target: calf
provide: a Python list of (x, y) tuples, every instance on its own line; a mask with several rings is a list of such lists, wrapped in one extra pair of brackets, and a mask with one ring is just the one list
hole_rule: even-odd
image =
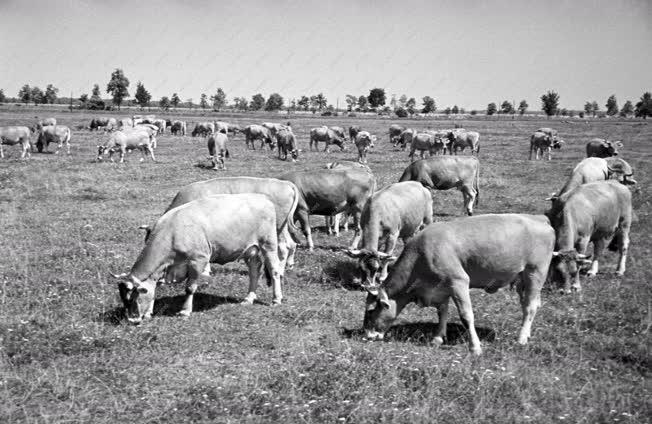
[(540, 291), (546, 279), (555, 241), (555, 234), (546, 217), (520, 214), (491, 214), (431, 224), (409, 241), (384, 282), (381, 286), (367, 286), (368, 293), (363, 325), (368, 339), (381, 339), (394, 320), (407, 304), (414, 302), (422, 306), (437, 306), (439, 318), (434, 340), (438, 344), (442, 344), (446, 335), (449, 299), (452, 298), (469, 335), (469, 346), (472, 353), (478, 355), (482, 353), (480, 342), (474, 326), (474, 317), (469, 288), (482, 288), (488, 293), (494, 293), (500, 288), (516, 283), (523, 314), (522, 324), (518, 338), (519, 344), (526, 344), (530, 336), (533, 319), (540, 304)]
[[(362, 272), (365, 286), (374, 286), (386, 279), (388, 264), (396, 259), (392, 256), (399, 237), (405, 243), (421, 229), (432, 222), (433, 210), (430, 192), (418, 182), (410, 181), (391, 184), (375, 193), (366, 203), (361, 216), (362, 238), (362, 249), (345, 250), (346, 255), (359, 260), (359, 268)], [(381, 251), (381, 243), (385, 243)]]
[(210, 262), (222, 264), (244, 259), (249, 267), (249, 292), (242, 303), (252, 303), (256, 298), (256, 289), (263, 264), (272, 281), (273, 287), (273, 304), (280, 304), (282, 299), (280, 264), (277, 254), (277, 237), (274, 205), (266, 195), (248, 193), (211, 196), (193, 201), (182, 207), (172, 209), (159, 219), (146, 244), (129, 273), (113, 276), (121, 280), (118, 284), (121, 298), (124, 304), (128, 320), (136, 325), (153, 314), (157, 274), (164, 270), (164, 277), (167, 282), (186, 280), (186, 296), (180, 315), (189, 316), (192, 310), (193, 296)]

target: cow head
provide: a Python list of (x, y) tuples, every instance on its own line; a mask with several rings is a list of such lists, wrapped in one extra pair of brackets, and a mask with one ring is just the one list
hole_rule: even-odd
[(367, 289), (368, 293), (366, 300), (365, 312), (364, 316), (363, 325), (366, 337), (371, 340), (382, 340), (385, 333), (395, 319), (398, 314), (396, 301), (389, 298), (384, 288), (379, 287)]
[(611, 156), (617, 156), (618, 154), (618, 148), (622, 148), (623, 145), (621, 141), (617, 141), (605, 140), (602, 144), (603, 153), (606, 155)]
[(133, 275), (127, 274), (123, 274), (119, 275), (111, 274), (112, 276), (121, 280), (118, 283), (119, 294), (125, 308), (125, 315), (130, 324), (140, 324), (143, 320), (151, 317), (155, 297), (156, 283), (152, 280), (141, 281)]
[(97, 158), (98, 162), (102, 160), (102, 156), (108, 153), (108, 147), (106, 146), (101, 145), (97, 145), (98, 151)]
[(552, 139), (552, 148), (557, 149), (561, 149), (563, 143), (565, 143), (565, 141), (561, 139), (560, 140), (557, 136), (553, 136)]
[(387, 278), (388, 272), (388, 267), (391, 263), (395, 262), (397, 258), (386, 253), (373, 251), (365, 249), (360, 250), (354, 249), (349, 249), (344, 251), (350, 258), (358, 259), (358, 265), (363, 281), (362, 286), (372, 288), (377, 287)]
[(562, 293), (570, 293), (571, 289), (578, 289), (573, 282), (578, 276), (580, 269), (591, 264), (590, 256), (578, 253), (574, 248), (573, 250), (559, 251), (553, 252), (553, 258), (551, 264), (551, 274), (552, 280), (557, 286)]

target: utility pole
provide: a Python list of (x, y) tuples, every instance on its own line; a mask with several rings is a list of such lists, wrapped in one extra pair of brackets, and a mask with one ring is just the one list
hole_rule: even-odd
[(71, 90), (70, 97), (70, 104), (69, 109), (70, 107), (70, 111), (72, 114), (73, 106), (73, 97), (72, 99), (73, 94)]

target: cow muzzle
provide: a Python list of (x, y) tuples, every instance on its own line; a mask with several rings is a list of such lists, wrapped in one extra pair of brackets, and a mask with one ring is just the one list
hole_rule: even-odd
[(371, 341), (379, 341), (384, 339), (384, 333), (379, 332), (375, 330), (365, 329), (365, 338)]

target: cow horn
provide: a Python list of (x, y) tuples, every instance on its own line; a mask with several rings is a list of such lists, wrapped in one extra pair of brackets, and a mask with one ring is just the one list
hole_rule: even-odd
[(587, 255), (579, 253), (577, 255), (578, 260), (579, 259), (583, 259), (581, 260), (588, 259), (592, 256), (591, 255)]
[(147, 224), (143, 224), (138, 227), (139, 230), (149, 230), (150, 228), (151, 227)]
[(350, 257), (353, 258), (358, 258), (363, 255), (363, 251), (358, 249), (343, 249), (344, 253)]
[(380, 293), (379, 287), (376, 285), (365, 285), (363, 286), (366, 291), (373, 296), (374, 296), (378, 297)]
[(112, 274), (114, 273), (109, 272), (110, 275), (115, 278), (118, 279), (124, 278), (128, 276), (128, 273), (116, 274)]
[(379, 290), (378, 294), (379, 302), (385, 306), (388, 307), (390, 306), (388, 296), (385, 290), (381, 287)]

